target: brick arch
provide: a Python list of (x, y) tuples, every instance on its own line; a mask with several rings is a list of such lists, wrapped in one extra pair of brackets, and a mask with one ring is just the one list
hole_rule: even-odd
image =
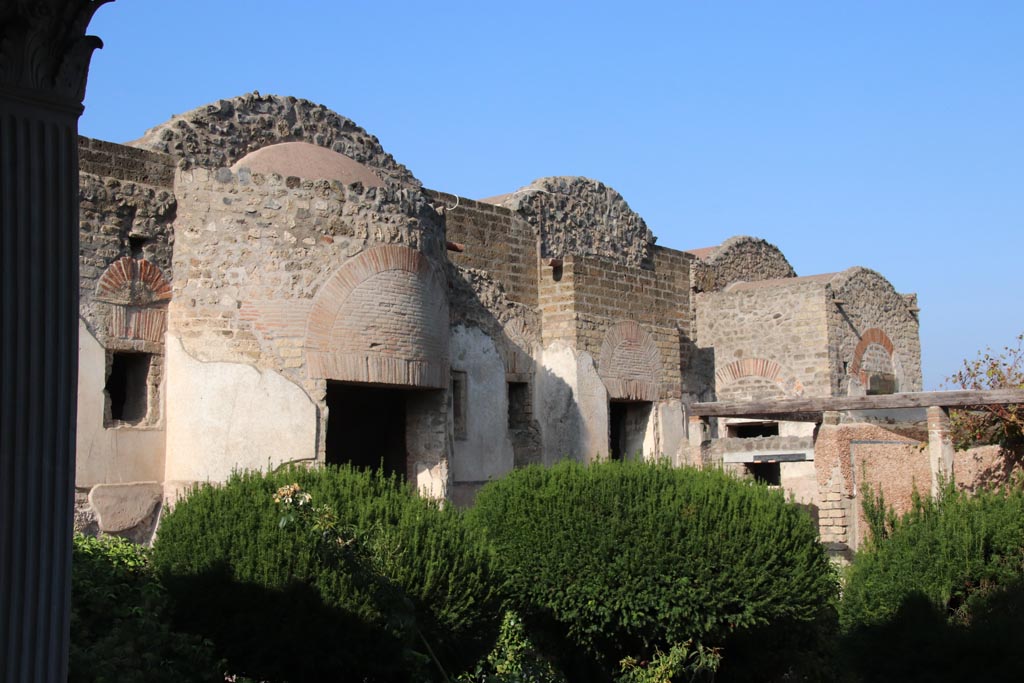
[(307, 321), (305, 346), (309, 377), (344, 381), (440, 388), (447, 386), (449, 371), (448, 348), (448, 307), (443, 280), (422, 253), (402, 246), (388, 245), (373, 248), (349, 260), (334, 273), (315, 296)]
[(506, 372), (518, 374), (532, 372), (534, 368), (532, 349), (534, 334), (525, 320), (517, 317), (512, 319), (504, 326), (503, 331), (506, 338), (504, 358), (506, 368)]
[(111, 339), (160, 343), (163, 339), (167, 324), (167, 312), (165, 304), (171, 299), (171, 286), (157, 265), (143, 259), (135, 259), (127, 256), (114, 261), (103, 273), (97, 283), (95, 296), (97, 300), (110, 304), (110, 314), (107, 320), (107, 333)]
[(659, 380), (661, 373), (661, 357), (652, 335), (634, 321), (622, 321), (611, 326), (606, 332), (599, 355), (598, 372), (611, 398), (632, 400), (655, 401), (659, 399)]
[(881, 347), (888, 355), (895, 373), (896, 366), (894, 355), (894, 345), (886, 333), (881, 328), (870, 328), (864, 332), (854, 350), (848, 373), (859, 378), (862, 384), (867, 385), (867, 374), (862, 367), (865, 354), (871, 346)]
[(731, 383), (746, 377), (760, 377), (776, 383), (781, 383), (781, 365), (775, 361), (761, 358), (744, 358), (732, 362), (716, 371), (716, 381), (723, 383)]
[(126, 256), (114, 261), (99, 278), (96, 289), (96, 299), (119, 304), (141, 306), (166, 301), (171, 298), (171, 287), (158, 267), (145, 259), (135, 259)]

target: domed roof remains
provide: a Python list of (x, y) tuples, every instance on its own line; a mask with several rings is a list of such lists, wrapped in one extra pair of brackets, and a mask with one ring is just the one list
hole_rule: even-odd
[(579, 176), (560, 176), (537, 179), (527, 186), (509, 194), (482, 200), (489, 203), (496, 203), (519, 213), (532, 225), (541, 239), (542, 257), (558, 257), (568, 254), (591, 254), (607, 257), (638, 267), (649, 258), (655, 238), (642, 217), (631, 209), (621, 194), (599, 181)]
[[(262, 148), (284, 142), (304, 142), (334, 151), (376, 171), (386, 184), (422, 186), (409, 170), (384, 150), (378, 139), (350, 120), (321, 105), (303, 99), (253, 93), (223, 100), (174, 116), (168, 121), (148, 130), (144, 136), (128, 145), (165, 153), (182, 158), (186, 164), (209, 168), (229, 167), (248, 154)], [(308, 177), (308, 173), (301, 173), (299, 177)]]
[(306, 142), (286, 142), (263, 147), (247, 154), (232, 165), (231, 169), (236, 172), (244, 166), (254, 173), (267, 174), (275, 173), (284, 177), (295, 176), (310, 179), (336, 180), (347, 186), (357, 181), (368, 187), (382, 187), (385, 183), (372, 169), (338, 152)]

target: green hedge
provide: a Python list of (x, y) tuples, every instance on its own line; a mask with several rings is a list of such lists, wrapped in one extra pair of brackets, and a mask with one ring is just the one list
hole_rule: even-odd
[(212, 646), (199, 638), (172, 631), (167, 624), (167, 596), (150, 569), (147, 550), (117, 537), (93, 538), (76, 534), (73, 543), (69, 682), (75, 683), (177, 683), (184, 681), (223, 683), (224, 663), (213, 656)]
[[(806, 629), (828, 611), (836, 594), (836, 580), (809, 516), (775, 491), (716, 472), (638, 463), (602, 463), (586, 467), (567, 462), (550, 468), (534, 467), (519, 470), (482, 488), (468, 518), (491, 542), (512, 607), (544, 635), (544, 642), (564, 641), (563, 660), (572, 678), (610, 676), (623, 659), (652, 660), (681, 648), (720, 648), (728, 666), (730, 646), (744, 635), (779, 627), (791, 633)], [(768, 680), (773, 666), (787, 671), (796, 655), (792, 652), (761, 653), (761, 680)], [(589, 658), (591, 665), (572, 655), (573, 650)]]
[[(417, 496), (396, 479), (351, 468), (289, 469), (271, 474), (235, 473), (225, 485), (199, 487), (162, 520), (154, 551), (155, 566), (173, 596), (177, 623), (214, 641), (227, 658), (233, 672), (271, 681), (322, 680), (340, 675), (369, 680), (420, 680), (439, 675), (439, 665), (452, 674), (468, 667), (490, 648), (501, 615), (490, 571), (490, 551), (466, 529), (458, 512)], [(327, 506), (338, 527), (329, 533), (306, 525), (281, 523), (286, 516), (272, 498), (279, 488), (295, 483), (311, 496), (313, 506)], [(350, 541), (338, 547), (337, 538)]]
[(844, 630), (843, 649), (846, 666), (864, 680), (1012, 680), (1024, 669), (1024, 492), (1018, 487), (967, 495), (949, 485), (937, 500), (915, 496), (913, 508), (900, 518), (884, 514), (884, 500), (867, 498), (866, 511), (874, 532), (865, 549), (858, 553), (848, 571), (840, 613)]

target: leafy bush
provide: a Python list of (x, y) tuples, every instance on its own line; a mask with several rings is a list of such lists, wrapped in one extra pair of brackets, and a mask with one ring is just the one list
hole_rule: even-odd
[(460, 683), (565, 683), (565, 678), (557, 669), (540, 651), (529, 635), (522, 620), (516, 613), (509, 611), (504, 614), (497, 640), (493, 649), (477, 666), (474, 671), (464, 675), (458, 679)]
[[(1018, 447), (1024, 444), (1024, 405), (997, 405), (978, 406), (951, 412), (951, 437), (956, 448), (964, 449), (981, 444), (997, 444), (1007, 447)], [(1005, 346), (1000, 353), (989, 348), (972, 360), (965, 360), (961, 369), (946, 380), (958, 389), (978, 391), (1005, 389), (1024, 389), (1024, 332), (1016, 337), (1016, 346)]]
[[(866, 548), (857, 554), (849, 571), (841, 607), (841, 622), (846, 629), (859, 625), (882, 623), (894, 616), (908, 596), (918, 593), (953, 618), (975, 591), (1009, 584), (1024, 572), (1024, 494), (1019, 487), (993, 491), (981, 491), (971, 497), (949, 484), (937, 499), (914, 494), (912, 509), (900, 518), (888, 514), (885, 524), (872, 524), (873, 534)], [(880, 518), (877, 508), (884, 506), (867, 497), (868, 518)]]
[(92, 538), (76, 534), (73, 543), (72, 574), (71, 637), (69, 661), (69, 680), (73, 683), (126, 682), (177, 683), (181, 681), (223, 682), (223, 664), (214, 657), (210, 645), (195, 637), (171, 631), (166, 622), (166, 595), (150, 570), (146, 549), (116, 537)]
[(868, 503), (885, 523), (872, 525), (875, 533), (850, 567), (841, 606), (841, 622), (844, 628), (842, 649), (846, 667), (866, 681), (1016, 680), (1024, 662), (1024, 541), (1024, 493), (1020, 488), (986, 491), (970, 496), (947, 486), (937, 500), (915, 496), (912, 509), (901, 517), (878, 514), (885, 502)]
[[(489, 552), (465, 528), (458, 512), (418, 497), (396, 479), (348, 468), (289, 468), (272, 474), (242, 473), (233, 475), (225, 485), (197, 487), (163, 519), (155, 547), (154, 564), (173, 595), (177, 623), (214, 641), (236, 673), (267, 680), (317, 680), (343, 673), (355, 679), (394, 680), (429, 678), (438, 666), (454, 672), (470, 666), (491, 646), (499, 615), (489, 571)], [(292, 515), (274, 503), (274, 492), (293, 483), (310, 496), (320, 515), (308, 523), (290, 523)]]
[[(688, 653), (721, 649), (727, 663), (732, 637), (779, 624), (797, 630), (812, 623), (835, 597), (836, 581), (811, 519), (796, 506), (786, 503), (781, 493), (719, 472), (672, 468), (641, 463), (601, 463), (586, 467), (566, 462), (550, 468), (530, 467), (484, 486), (467, 518), (491, 540), (511, 604), (540, 635), (537, 642), (564, 643), (560, 653), (569, 678), (609, 678), (623, 660), (652, 661), (661, 656), (690, 661)], [(764, 653), (762, 681), (772, 676), (771, 666), (788, 668), (793, 652), (782, 652), (774, 662)], [(700, 656), (691, 674), (716, 658)]]

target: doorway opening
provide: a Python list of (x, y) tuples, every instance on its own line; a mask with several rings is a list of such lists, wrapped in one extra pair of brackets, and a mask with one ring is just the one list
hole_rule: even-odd
[(380, 470), (387, 475), (396, 474), (404, 479), (406, 475), (407, 452), (406, 437), (407, 391), (399, 389), (328, 381), (326, 401), (328, 409), (326, 441), (326, 463), (338, 465), (347, 463), (359, 468)]
[(609, 401), (609, 456), (611, 460), (642, 459), (644, 438), (653, 405), (651, 402), (624, 401)]
[(151, 355), (146, 353), (118, 352), (109, 353), (109, 365), (105, 387), (105, 391), (109, 413), (109, 419), (106, 426), (139, 425), (146, 419), (148, 412), (149, 379), (151, 360)]

